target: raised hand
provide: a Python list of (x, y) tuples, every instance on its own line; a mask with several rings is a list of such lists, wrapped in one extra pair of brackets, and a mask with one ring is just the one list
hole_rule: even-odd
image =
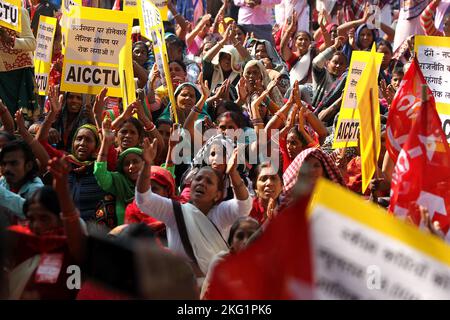
[(204, 127), (205, 131), (210, 129), (214, 129), (218, 128), (216, 126), (208, 116), (207, 115), (204, 119)]
[(158, 143), (156, 138), (154, 138), (151, 144), (149, 138), (144, 138), (143, 149), (143, 158), (146, 163), (147, 164), (151, 165), (156, 157), (157, 153), (157, 147)]
[(350, 45), (355, 49), (358, 49), (356, 48), (355, 33), (355, 28), (351, 28), (348, 32), (348, 40)]
[(240, 101), (244, 101), (246, 100), (248, 95), (247, 84), (246, 79), (243, 77), (241, 77), (238, 83), (238, 98)]
[(269, 91), (267, 90), (265, 90), (251, 103), (251, 114), (252, 120), (255, 120), (260, 117), (258, 116), (260, 115), (259, 108), (261, 104), (266, 98), (269, 93)]
[(133, 114), (137, 112), (137, 108), (136, 101), (132, 103), (126, 108), (127, 109), (123, 112), (122, 116), (124, 120), (129, 119)]
[(233, 152), (227, 164), (226, 173), (227, 174), (229, 174), (234, 171), (237, 171), (238, 158), (239, 154), (239, 149), (237, 146), (233, 151)]
[(299, 130), (304, 130), (305, 126), (305, 108), (300, 108), (300, 110), (298, 112), (298, 126)]
[(210, 90), (208, 86), (208, 82), (206, 79), (204, 82), (203, 77), (203, 72), (200, 72), (199, 77), (199, 83), (202, 93), (204, 100), (205, 100), (209, 97), (210, 93)]
[(395, 95), (396, 91), (393, 87), (392, 85), (387, 85), (386, 81), (383, 79), (382, 78), (380, 85), (380, 89), (384, 98), (385, 98), (389, 105), (390, 106)]
[(269, 94), (275, 87), (276, 87), (278, 83), (281, 78), (279, 75), (278, 77), (270, 82), (267, 86), (266, 92), (267, 90)]
[(342, 48), (345, 41), (345, 37), (341, 36), (339, 36), (335, 38), (333, 47), (337, 50), (343, 49)]
[(366, 23), (369, 18), (372, 14), (370, 9), (370, 5), (369, 2), (366, 2), (364, 10), (363, 19), (362, 17), (363, 23)]
[(287, 32), (293, 34), (291, 33), (295, 33), (297, 26), (297, 15), (294, 9), (292, 13), (292, 14), (288, 19), (288, 21), (286, 29)]
[(59, 89), (54, 86), (50, 86), (49, 91), (48, 97), (50, 104), (51, 109), (50, 111), (55, 117), (60, 113), (62, 109), (62, 105), (64, 97), (61, 93), (58, 98), (58, 93)]
[(102, 143), (104, 144), (111, 145), (113, 144), (115, 139), (115, 135), (111, 127), (111, 121), (109, 117), (105, 117), (105, 118), (102, 123)]
[(132, 103), (132, 104), (135, 110), (135, 112), (140, 120), (144, 122), (144, 120), (148, 120), (146, 119), (148, 118), (144, 110), (144, 108), (140, 100), (137, 100)]
[(224, 44), (231, 43), (229, 42), (233, 39), (234, 33), (234, 28), (233, 24), (229, 24), (231, 25), (228, 25), (223, 38), (222, 41), (223, 45)]
[(229, 86), (229, 79), (226, 79), (216, 91), (213, 97), (215, 101), (221, 98), (225, 99), (228, 92)]
[(207, 14), (201, 18), (200, 24), (203, 25), (207, 23), (209, 21), (210, 21), (212, 16), (210, 15), (212, 14)]
[(293, 95), (295, 103), (297, 107), (298, 108), (302, 108), (303, 106), (301, 99), (301, 95), (298, 83), (298, 81), (296, 81), (294, 82), (293, 91)]
[(67, 182), (68, 176), (71, 170), (71, 166), (67, 160), (67, 156), (66, 156), (59, 159), (55, 157), (49, 160), (47, 168), (53, 176), (53, 186), (56, 192), (60, 191), (67, 186)]
[[(27, 131), (25, 124), (24, 117), (23, 119), (22, 109), (19, 110), (15, 112), (15, 120), (17, 127), (18, 130), (21, 135), (26, 131)], [(2, 105), (4, 106), (1, 100), (0, 101), (0, 106)]]
[(274, 213), (276, 205), (276, 200), (274, 198), (270, 198), (268, 204), (266, 213), (267, 217), (269, 220), (273, 218), (274, 217)]
[(102, 114), (104, 109), (104, 106), (107, 100), (106, 93), (107, 95), (108, 88), (106, 87), (101, 90), (101, 91), (97, 96), (96, 94), (95, 101), (93, 107), (93, 112), (96, 114)]
[(173, 150), (180, 141), (181, 134), (180, 133), (180, 124), (174, 123), (171, 128), (170, 131), (169, 145), (169, 149), (170, 148)]
[(288, 128), (292, 128), (295, 124), (295, 121), (297, 114), (299, 108), (297, 104), (293, 104), (292, 108), (288, 116), (286, 126), (284, 127)]
[(149, 79), (151, 86), (151, 88), (155, 88), (154, 87), (156, 80), (161, 79), (161, 75), (157, 65), (155, 62), (154, 64), (151, 71), (150, 79)]

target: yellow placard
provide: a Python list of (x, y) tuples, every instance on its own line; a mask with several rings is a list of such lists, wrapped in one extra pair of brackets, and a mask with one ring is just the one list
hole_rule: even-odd
[(313, 255), (314, 275), (318, 298), (325, 299), (450, 299), (450, 248), (444, 241), (423, 231), (418, 230), (416, 226), (409, 225), (348, 190), (325, 179), (320, 179), (317, 184), (308, 211)]
[(139, 19), (141, 28), (141, 32), (145, 37), (153, 42), (153, 45), (156, 63), (160, 72), (163, 83), (163, 86), (167, 87), (172, 109), (172, 113), (174, 118), (174, 122), (178, 123), (178, 119), (176, 109), (176, 102), (174, 96), (174, 92), (169, 69), (167, 50), (165, 40), (164, 31), (161, 13), (157, 7), (149, 0), (137, 0), (139, 9)]
[(137, 0), (124, 0), (123, 5), (123, 11), (124, 11), (130, 14), (134, 17), (138, 17), (138, 4)]
[[(367, 51), (353, 51), (345, 86), (338, 120), (334, 135), (333, 148), (338, 148), (355, 147), (358, 145), (359, 129), (359, 112), (357, 108), (357, 104), (356, 87), (364, 69), (371, 56), (371, 53)], [(382, 57), (377, 55), (377, 59), (375, 63), (377, 74), (381, 65)]]
[(43, 16), (41, 15), (39, 20), (39, 24), (36, 39), (37, 43), (34, 57), (35, 75), (36, 82), (38, 89), (40, 95), (46, 95), (48, 91), (49, 73), (50, 73), (52, 58), (54, 35), (55, 35), (57, 20), (56, 18)]
[(70, 10), (72, 6), (82, 6), (82, 0), (64, 0), (61, 5), (62, 15), (60, 21), (62, 36), (62, 53), (64, 56), (65, 52), (65, 45), (67, 36), (67, 32), (69, 23), (68, 17), (69, 17)]
[(69, 26), (67, 32), (66, 47), (63, 66), (61, 85), (61, 90), (65, 91), (92, 94), (98, 94), (104, 87), (108, 87), (108, 96), (117, 97), (122, 97), (119, 70), (119, 59), (121, 50), (125, 50), (125, 46), (131, 34), (131, 15), (122, 11), (118, 11), (77, 6), (72, 6), (68, 16)]
[(163, 21), (168, 21), (168, 7), (167, 5), (168, 1), (166, 0), (151, 0), (151, 1), (159, 10)]
[(132, 50), (131, 39), (128, 40), (123, 50), (121, 51), (119, 59), (119, 73), (121, 85), (121, 90), (123, 102), (124, 109), (126, 109), (130, 104), (136, 100), (136, 88), (134, 78), (133, 68), (132, 61)]
[(372, 50), (371, 57), (366, 66), (356, 87), (358, 109), (360, 116), (360, 139), (362, 183), (362, 192), (363, 195), (376, 171), (381, 145), (380, 118), (378, 94), (378, 73), (375, 65), (375, 61), (383, 57), (383, 55)]
[(0, 0), (0, 26), (8, 28), (13, 30), (21, 34), (22, 28), (22, 12), (21, 14), (22, 6), (22, 0)]
[(450, 143), (450, 37), (420, 36), (415, 36), (415, 46), (414, 46), (419, 65), (427, 83), (432, 92), (436, 102), (436, 107), (442, 122), (442, 126), (448, 142)]

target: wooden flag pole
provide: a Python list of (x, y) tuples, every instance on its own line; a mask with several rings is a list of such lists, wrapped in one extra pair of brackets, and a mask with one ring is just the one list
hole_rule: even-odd
[(427, 89), (427, 85), (425, 84), (422, 85), (421, 97), (423, 102), (427, 102), (428, 100)]

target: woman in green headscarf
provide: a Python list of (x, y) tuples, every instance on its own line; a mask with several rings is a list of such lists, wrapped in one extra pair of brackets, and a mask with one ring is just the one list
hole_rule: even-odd
[(120, 153), (115, 172), (108, 171), (107, 166), (108, 151), (114, 143), (115, 135), (111, 128), (111, 122), (109, 118), (105, 118), (102, 127), (102, 140), (98, 156), (94, 166), (94, 174), (97, 181), (101, 188), (105, 191), (112, 194), (116, 197), (116, 206), (117, 225), (124, 224), (125, 209), (127, 205), (133, 201), (135, 192), (135, 184), (143, 164), (142, 153), (142, 149), (134, 147), (128, 148)]
[(96, 127), (91, 124), (86, 124), (78, 127), (74, 134), (71, 147), (70, 153), (52, 147), (48, 142), (49, 131), (61, 107), (55, 94), (54, 88), (51, 87), (49, 95), (52, 97), (51, 102), (51, 108), (36, 136), (36, 138), (46, 150), (50, 158), (60, 158), (64, 157), (70, 164), (72, 169), (69, 175), (69, 183), (71, 194), (76, 206), (80, 210), (81, 218), (86, 221), (91, 221), (96, 219), (95, 213), (98, 204), (106, 194), (98, 184), (93, 173), (94, 167), (94, 163), (100, 143), (99, 135)]

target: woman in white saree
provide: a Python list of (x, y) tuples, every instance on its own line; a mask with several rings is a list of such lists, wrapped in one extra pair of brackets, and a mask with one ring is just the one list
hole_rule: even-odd
[[(228, 250), (228, 245), (224, 239), (228, 238), (230, 226), (241, 216), (246, 216), (250, 213), (252, 206), (252, 199), (237, 170), (237, 148), (234, 152), (228, 164), (227, 170), (229, 174), (234, 192), (234, 198), (226, 201), (222, 201), (222, 191), (221, 180), (211, 167), (204, 167), (200, 169), (193, 179), (191, 187), (191, 199), (189, 203), (182, 204), (174, 203), (169, 199), (160, 196), (152, 192), (150, 184), (151, 165), (156, 155), (156, 142), (151, 143), (145, 138), (143, 156), (145, 163), (137, 182), (136, 195), (136, 202), (141, 211), (163, 222), (166, 226), (169, 250), (187, 258), (192, 261), (198, 277), (204, 276), (214, 255), (221, 251)], [(180, 226), (180, 220), (177, 211), (182, 213), (182, 223)], [(186, 245), (186, 237), (191, 246)], [(182, 236), (184, 232), (188, 237)]]

